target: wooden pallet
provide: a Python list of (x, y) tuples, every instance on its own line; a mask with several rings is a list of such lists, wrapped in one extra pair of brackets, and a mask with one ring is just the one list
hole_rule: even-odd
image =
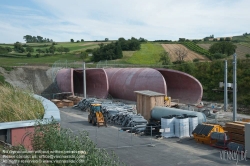
[(234, 142), (240, 144), (245, 145), (245, 142), (233, 139), (231, 139), (230, 142)]
[(228, 133), (229, 138), (232, 139), (244, 142), (245, 140), (245, 139), (244, 135), (237, 134), (233, 133)]
[(228, 127), (224, 127), (223, 129), (228, 132), (238, 134), (245, 135), (245, 131), (244, 130), (240, 130), (233, 128)]
[(65, 100), (62, 100), (64, 106), (68, 107), (73, 106), (74, 106), (74, 105), (73, 101), (64, 99)]
[(244, 130), (245, 126), (245, 124), (242, 124), (229, 122), (228, 123), (227, 122), (225, 126), (231, 128), (232, 128), (240, 130)]

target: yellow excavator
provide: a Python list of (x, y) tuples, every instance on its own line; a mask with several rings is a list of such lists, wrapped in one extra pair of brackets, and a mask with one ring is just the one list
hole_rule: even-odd
[(89, 109), (88, 121), (90, 124), (91, 122), (93, 126), (97, 125), (98, 127), (102, 126), (106, 126), (107, 127), (106, 121), (101, 111), (101, 104), (91, 104), (90, 108)]

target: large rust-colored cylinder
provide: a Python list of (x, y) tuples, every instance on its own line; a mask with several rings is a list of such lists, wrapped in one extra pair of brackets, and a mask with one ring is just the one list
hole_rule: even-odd
[(105, 69), (106, 72), (108, 77), (109, 87), (109, 92), (112, 97), (122, 99), (136, 101), (136, 95), (133, 91), (145, 90), (149, 90), (165, 94), (167, 93), (167, 90), (166, 83), (161, 73), (154, 69), (148, 68), (108, 68), (110, 69)]

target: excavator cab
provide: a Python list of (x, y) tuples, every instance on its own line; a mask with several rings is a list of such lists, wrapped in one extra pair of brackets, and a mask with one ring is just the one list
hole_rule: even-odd
[(106, 126), (107, 127), (106, 121), (101, 111), (101, 104), (91, 104), (89, 111), (88, 120), (89, 123), (92, 123), (93, 126), (97, 125), (98, 127), (102, 126)]

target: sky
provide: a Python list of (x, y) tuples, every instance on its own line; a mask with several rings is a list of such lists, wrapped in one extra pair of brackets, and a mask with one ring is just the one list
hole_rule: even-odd
[(22, 37), (26, 35), (39, 36), (52, 39), (57, 42), (69, 42), (70, 39), (79, 40), (83, 39), (86, 41), (110, 39), (115, 40), (121, 37), (128, 39), (132, 37), (138, 38), (142, 37), (148, 40), (178, 40), (179, 38), (196, 39), (200, 39), (212, 35), (216, 37), (222, 37), (242, 35), (244, 32), (250, 33), (250, 0), (0, 0), (0, 43), (13, 43), (17, 41), (25, 42)]

